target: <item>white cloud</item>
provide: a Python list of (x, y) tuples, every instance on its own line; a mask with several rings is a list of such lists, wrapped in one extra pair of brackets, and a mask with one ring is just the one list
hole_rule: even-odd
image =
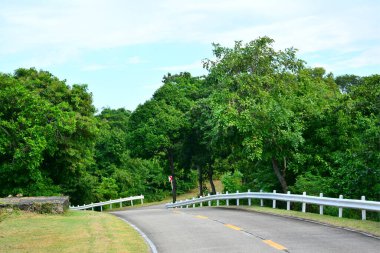
[(97, 71), (111, 69), (122, 69), (127, 68), (129, 67), (127, 66), (140, 64), (145, 62), (138, 56), (134, 56), (127, 58), (124, 62), (119, 59), (114, 60), (114, 62), (110, 63), (93, 63), (84, 65), (81, 69), (84, 71)]
[(90, 65), (83, 66), (82, 69), (84, 71), (96, 71), (108, 69), (112, 68), (113, 65), (99, 64), (88, 64)]
[[(21, 5), (16, 1), (4, 4), (0, 10), (0, 56), (35, 51), (40, 55), (29, 61), (39, 63), (38, 65), (51, 65), (67, 61), (71, 57), (79, 57), (81, 52), (95, 50), (158, 42), (221, 43), (228, 46), (236, 40), (250, 41), (260, 36), (268, 35), (276, 40), (276, 45), (280, 48), (293, 46), (304, 52), (332, 50), (338, 53), (353, 52), (362, 52), (370, 50), (362, 45), (363, 41), (380, 41), (379, 14), (380, 2), (363, 1), (359, 4), (354, 1), (307, 1), (303, 0), (281, 1), (271, 0), (263, 1), (241, 0), (230, 1), (196, 0), (181, 1), (175, 0), (151, 1), (111, 0), (95, 1), (85, 0), (79, 1), (70, 0), (61, 2), (55, 1), (39, 1), (25, 2)], [(137, 56), (127, 60), (127, 64), (137, 64), (142, 62)], [(185, 70), (183, 66), (163, 67), (170, 71)], [(94, 65), (88, 69), (95, 69), (102, 67)], [(191, 64), (184, 67), (192, 68), (196, 66)]]
[(190, 72), (194, 71), (199, 72), (203, 71), (203, 65), (201, 61), (197, 61), (190, 64), (181, 65), (169, 66), (165, 66), (157, 68), (157, 70), (159, 70), (169, 72)]
[(366, 66), (377, 66), (380, 74), (380, 46), (376, 46), (378, 47), (371, 48), (361, 53), (357, 56), (350, 59), (342, 63), (342, 65), (344, 65), (348, 66), (352, 68), (358, 68)]
[(144, 85), (143, 88), (143, 89), (148, 90), (152, 92), (153, 92), (162, 86), (162, 83), (157, 83), (155, 84)]
[[(23, 49), (43, 45), (55, 45), (85, 49), (104, 48), (143, 43), (162, 41), (184, 40), (210, 43), (215, 39), (228, 42), (242, 38), (254, 39), (259, 35), (264, 35), (270, 33), (277, 37), (298, 34), (296, 38), (309, 36), (315, 31), (314, 37), (321, 35), (329, 36), (331, 31), (341, 34), (352, 33), (350, 28), (367, 27), (360, 25), (364, 20), (357, 25), (353, 21), (361, 21), (347, 16), (353, 14), (351, 9), (346, 9), (342, 5), (340, 12), (334, 12), (334, 16), (328, 16), (317, 12), (322, 6), (305, 1), (251, 1), (245, 0), (225, 1), (177, 1), (171, 0), (155, 2), (147, 1), (141, 1), (137, 4), (133, 1), (108, 1), (72, 1), (62, 2), (57, 7), (57, 2), (38, 2), (32, 6), (3, 9), (0, 14), (5, 22), (3, 42), (10, 49)], [(311, 17), (318, 14), (319, 18), (309, 19), (311, 13)], [(372, 22), (371, 27), (376, 28), (377, 22)], [(363, 8), (367, 13), (371, 10)], [(355, 33), (349, 35), (355, 38)], [(232, 20), (238, 20), (231, 24)]]
[(127, 59), (127, 61), (128, 64), (134, 64), (132, 65), (143, 63), (144, 61), (138, 56), (134, 56)]
[(76, 59), (80, 56), (80, 51), (73, 48), (63, 48), (61, 49), (56, 49), (48, 50), (41, 52), (36, 52), (32, 54), (33, 56), (21, 62), (19, 67), (24, 67), (26, 68), (38, 66), (38, 68), (45, 68), (54, 65), (58, 65), (63, 64), (70, 60), (72, 61)]
[[(348, 57), (341, 55), (338, 60), (332, 59), (334, 60), (324, 63), (315, 63), (311, 65), (315, 66), (319, 66), (324, 68), (330, 72), (339, 73), (351, 73), (361, 75), (363, 75), (358, 72), (362, 72), (364, 68), (372, 68), (377, 69), (376, 73), (380, 73), (380, 46), (375, 46), (377, 47), (370, 48), (354, 55)], [(365, 73), (364, 75), (371, 74), (369, 73)]]

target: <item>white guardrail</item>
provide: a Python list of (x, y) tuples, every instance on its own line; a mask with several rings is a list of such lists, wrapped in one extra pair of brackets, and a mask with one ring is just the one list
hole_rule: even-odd
[(263, 200), (268, 199), (273, 201), (272, 207), (276, 209), (276, 201), (287, 201), (287, 210), (290, 210), (290, 202), (297, 202), (302, 203), (302, 212), (306, 212), (306, 204), (315, 204), (320, 206), (320, 214), (323, 215), (323, 207), (328, 206), (339, 207), (339, 217), (342, 217), (343, 212), (343, 208), (357, 209), (362, 210), (362, 220), (366, 220), (366, 210), (380, 212), (380, 202), (374, 201), (366, 201), (364, 196), (362, 196), (361, 200), (347, 199), (343, 199), (342, 195), (338, 198), (333, 198), (323, 197), (322, 192), (319, 197), (315, 196), (307, 196), (305, 191), (302, 195), (290, 194), (289, 190), (287, 194), (277, 193), (274, 190), (273, 193), (259, 192), (251, 192), (250, 191), (243, 193), (230, 193), (226, 192), (225, 194), (208, 195), (208, 196), (184, 200), (166, 204), (167, 208), (183, 207), (187, 208), (192, 205), (193, 209), (198, 204), (203, 207), (203, 203), (207, 202), (208, 206), (212, 206), (212, 201), (216, 201), (216, 206), (219, 206), (219, 200), (226, 200), (226, 206), (229, 206), (229, 200), (236, 199), (236, 205), (239, 206), (239, 199), (248, 199), (248, 205), (251, 206), (251, 199), (260, 199), (260, 206), (263, 206)]
[(123, 201), (124, 202), (128, 202), (130, 201), (132, 207), (133, 205), (133, 200), (141, 200), (141, 204), (143, 204), (143, 202), (144, 196), (142, 195), (138, 196), (135, 196), (131, 197), (123, 198), (112, 200), (101, 202), (82, 205), (74, 206), (69, 206), (70, 210), (83, 210), (90, 209), (94, 210), (94, 207), (100, 207), (100, 210), (103, 211), (103, 206), (108, 205), (110, 205), (110, 209), (112, 209), (112, 205), (115, 204), (119, 203), (119, 206), (121, 209)]

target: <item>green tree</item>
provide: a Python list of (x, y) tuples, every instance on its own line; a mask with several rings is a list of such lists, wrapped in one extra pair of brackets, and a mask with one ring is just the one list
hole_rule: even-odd
[(164, 85), (155, 92), (152, 99), (139, 106), (132, 114), (129, 122), (129, 126), (131, 130), (130, 137), (130, 143), (134, 145), (131, 149), (133, 155), (145, 158), (160, 157), (166, 157), (168, 166), (173, 179), (173, 188), (172, 193), (174, 202), (176, 201), (177, 183), (175, 164), (175, 155), (179, 153), (183, 146), (184, 137), (190, 127), (189, 122), (186, 117), (186, 113), (190, 110), (194, 100), (197, 96), (197, 88), (201, 82), (199, 78), (194, 78), (188, 73), (182, 73), (178, 75), (169, 75), (165, 76), (163, 81)]
[[(328, 106), (329, 101), (334, 99), (338, 90), (331, 76), (323, 77), (324, 69), (307, 69), (302, 61), (296, 58), (296, 50), (291, 48), (283, 51), (275, 51), (272, 46), (273, 40), (264, 36), (245, 45), (236, 41), (234, 49), (226, 48), (216, 44), (214, 51), (216, 61), (208, 60), (205, 65), (209, 68), (210, 78), (214, 81), (215, 91), (211, 96), (214, 127), (212, 131), (215, 138), (229, 148), (229, 154), (226, 159), (238, 167), (250, 164), (243, 161), (249, 160), (255, 164), (265, 163), (264, 168), (270, 162), (274, 173), (283, 191), (286, 193), (290, 180), (294, 179), (297, 170), (289, 167), (297, 158), (298, 151), (304, 142), (303, 133), (305, 129), (305, 123), (310, 115), (323, 113), (324, 108)], [(239, 169), (231, 165), (231, 170)], [(264, 173), (270, 173), (264, 169)]]
[(380, 75), (374, 75), (368, 77), (354, 78), (360, 81), (352, 85), (352, 80), (348, 78), (347, 83), (341, 83), (340, 86), (349, 87), (334, 105), (320, 117), (312, 122), (312, 127), (309, 128), (310, 132), (306, 135), (307, 144), (306, 142), (304, 153), (309, 155), (304, 157), (306, 161), (304, 165), (310, 169), (312, 175), (320, 177), (321, 185), (325, 186), (323, 190), (327, 195), (336, 196), (343, 194), (348, 197), (355, 198), (359, 198), (363, 195), (370, 199), (378, 200), (380, 197), (380, 169), (377, 167), (380, 162), (380, 140), (379, 136), (380, 130), (380, 113), (379, 109), (380, 91)]
[(102, 200), (107, 199), (111, 195), (108, 191), (112, 188), (112, 196), (117, 197), (124, 197), (143, 194), (149, 200), (159, 200), (164, 197), (164, 193), (166, 179), (163, 175), (163, 170), (159, 163), (155, 160), (149, 160), (138, 158), (131, 158), (128, 146), (128, 135), (129, 131), (128, 126), (129, 120), (131, 113), (123, 108), (117, 110), (106, 108), (96, 117), (99, 119), (99, 127), (100, 133), (97, 139), (95, 149), (95, 163), (92, 168), (92, 174), (96, 176), (100, 182), (96, 191), (97, 200)]
[(93, 161), (93, 148), (97, 130), (93, 114), (95, 110), (92, 104), (91, 94), (88, 94), (86, 85), (74, 85), (70, 87), (46, 71), (37, 71), (33, 69), (17, 69), (14, 75), (0, 74), (0, 93), (1, 99), (0, 118), (1, 162), (0, 166), (1, 180), (1, 195), (21, 192), (27, 195), (48, 195), (61, 193), (70, 195), (72, 203), (84, 201), (83, 196), (90, 196), (82, 191), (92, 191), (88, 188), (82, 189), (81, 178), (89, 177), (87, 170)]

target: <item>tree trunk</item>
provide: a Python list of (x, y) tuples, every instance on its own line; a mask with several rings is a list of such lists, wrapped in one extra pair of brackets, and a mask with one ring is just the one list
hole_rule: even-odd
[(281, 185), (283, 192), (286, 193), (288, 187), (285, 178), (285, 168), (281, 173), (280, 169), (278, 165), (278, 161), (273, 157), (272, 158), (272, 163), (273, 169)]
[(211, 188), (211, 195), (215, 195), (216, 193), (215, 184), (214, 186), (213, 177), (213, 169), (210, 167), (208, 171), (208, 175), (209, 181)]
[(203, 196), (203, 177), (202, 168), (198, 165), (197, 164), (198, 176), (199, 192), (199, 196)]
[(172, 180), (172, 191), (173, 203), (177, 202), (176, 201), (176, 191), (177, 187), (175, 173), (173, 157), (173, 153), (172, 150), (169, 150), (168, 153), (169, 167), (170, 165)]

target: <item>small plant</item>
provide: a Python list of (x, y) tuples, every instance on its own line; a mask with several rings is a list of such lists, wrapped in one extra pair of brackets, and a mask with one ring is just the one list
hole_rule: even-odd
[(229, 172), (223, 174), (221, 179), (223, 186), (223, 188), (225, 192), (227, 191), (231, 193), (233, 192), (240, 191), (241, 191), (243, 187), (242, 182), (243, 175), (240, 171), (236, 170), (233, 173)]

